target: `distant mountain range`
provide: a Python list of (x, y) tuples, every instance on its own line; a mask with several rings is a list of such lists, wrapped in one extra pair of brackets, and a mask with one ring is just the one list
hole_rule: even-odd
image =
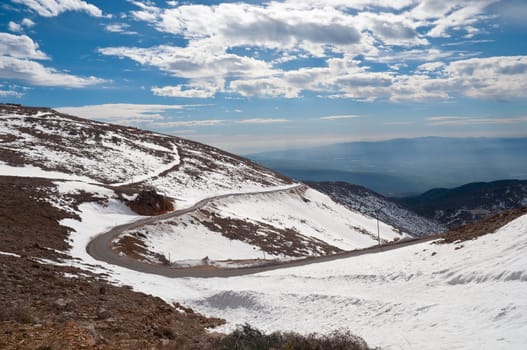
[(404, 197), (386, 197), (364, 187), (342, 182), (305, 182), (310, 186), (330, 196), (333, 200), (342, 204), (350, 209), (380, 220), (415, 236), (423, 236), (438, 233), (464, 225), (474, 223), (488, 216), (512, 209), (527, 207), (527, 181), (513, 180), (499, 180), (501, 181), (472, 183), (450, 189), (439, 188), (430, 190), (418, 196)]
[(427, 137), (423, 138), (402, 139), (374, 142), (359, 142), (345, 143), (295, 150), (274, 151), (248, 155), (250, 159), (294, 178), (309, 181), (343, 181), (367, 187), (387, 196), (403, 196), (416, 195), (432, 188), (443, 187), (450, 188), (477, 181), (493, 181), (501, 179), (527, 179), (527, 165), (525, 154), (527, 147), (527, 138), (456, 138)]
[(402, 198), (393, 198), (393, 200), (405, 206), (421, 216), (438, 221), (450, 228), (476, 221), (488, 215), (502, 211), (527, 206), (527, 181), (513, 180), (502, 180), (485, 183), (471, 183), (452, 189), (439, 188), (428, 191), (418, 196)]
[(328, 195), (335, 201), (345, 206), (350, 209), (372, 217), (377, 218), (382, 222), (388, 223), (404, 232), (407, 232), (415, 236), (424, 236), (432, 234), (441, 233), (446, 231), (446, 227), (435, 220), (426, 218), (417, 214), (413, 211), (394, 201), (366, 188), (344, 182), (306, 182), (309, 186)]

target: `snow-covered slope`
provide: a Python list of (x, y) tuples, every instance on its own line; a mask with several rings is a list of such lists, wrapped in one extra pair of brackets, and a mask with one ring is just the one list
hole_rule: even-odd
[(344, 182), (309, 182), (308, 184), (315, 189), (327, 194), (335, 201), (342, 204), (352, 210), (355, 210), (371, 217), (377, 217), (382, 221), (411, 234), (415, 236), (423, 236), (441, 233), (446, 231), (446, 227), (433, 219), (428, 219), (411, 211), (394, 201), (366, 188)]
[[(327, 196), (307, 187), (277, 193), (242, 196), (214, 201), (201, 210), (177, 218), (169, 219), (126, 232), (121, 238), (133, 237), (142, 241), (150, 256), (163, 256), (172, 263), (180, 264), (187, 260), (199, 261), (206, 257), (212, 260), (240, 259), (288, 259), (298, 257), (324, 255), (371, 246), (377, 243), (377, 223), (375, 219), (353, 212), (334, 202)], [(379, 230), (383, 243), (409, 237), (380, 221)]]
[(97, 122), (65, 115), (48, 108), (35, 108), (12, 105), (0, 105), (0, 175), (14, 175), (72, 179), (77, 179), (116, 186), (144, 182), (156, 187), (167, 195), (180, 200), (182, 205), (216, 194), (232, 192), (236, 190), (247, 191), (289, 184), (290, 180), (247, 160), (209, 146), (171, 136), (140, 130), (133, 128)]
[(132, 285), (138, 290), (157, 295), (169, 301), (177, 300), (209, 315), (220, 315), (227, 320), (227, 329), (246, 322), (267, 331), (278, 330), (289, 330), (326, 333), (336, 329), (347, 329), (364, 338), (371, 345), (391, 349), (523, 349), (527, 343), (527, 215), (523, 215), (495, 232), (471, 241), (455, 244), (424, 243), (380, 253), (370, 254), (335, 261), (273, 271), (240, 277), (209, 279), (152, 279), (144, 275), (129, 276), (121, 275), (120, 281)]

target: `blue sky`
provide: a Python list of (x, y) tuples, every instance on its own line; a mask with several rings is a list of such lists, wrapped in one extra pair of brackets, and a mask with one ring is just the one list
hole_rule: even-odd
[(378, 140), (402, 137), (435, 136), (527, 137), (527, 2), (520, 0), (368, 0), (186, 1), (7, 0), (0, 5), (0, 101), (52, 107), (71, 114), (163, 132), (201, 141), (240, 153), (360, 140)]

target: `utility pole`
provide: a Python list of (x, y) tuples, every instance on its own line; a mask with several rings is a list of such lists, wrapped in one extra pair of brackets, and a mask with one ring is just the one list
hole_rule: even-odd
[(379, 219), (378, 217), (379, 213), (379, 209), (377, 209), (376, 212), (377, 227), (378, 235), (378, 243), (379, 247), (381, 245), (380, 234)]

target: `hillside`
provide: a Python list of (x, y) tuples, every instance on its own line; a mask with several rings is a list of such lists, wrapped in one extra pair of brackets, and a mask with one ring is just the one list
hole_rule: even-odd
[[(159, 278), (93, 259), (86, 251), (87, 244), (98, 235), (120, 225), (135, 225), (142, 220), (152, 220), (151, 226), (125, 232), (104, 249), (117, 259), (128, 259), (154, 266), (172, 262), (174, 267), (235, 268), (241, 266), (331, 254), (377, 244), (376, 223), (373, 219), (349, 210), (322, 194), (243, 158), (206, 145), (172, 136), (83, 119), (57, 112), (51, 109), (0, 104), (0, 169), (2, 214), (0, 256), (5, 285), (1, 295), (2, 305), (10, 305), (0, 316), (0, 329), (14, 335), (3, 340), (0, 346), (10, 348), (22, 334), (31, 334), (27, 349), (50, 345), (76, 348), (80, 344), (107, 345), (108, 350), (183, 344), (189, 348), (205, 348), (210, 345), (204, 329), (222, 324), (221, 319), (204, 317), (187, 308), (115, 285), (135, 285), (130, 281), (145, 278), (151, 280), (145, 285), (156, 285)], [(156, 198), (166, 204), (163, 215), (172, 215), (171, 208), (189, 213), (165, 221), (139, 215), (130, 208), (137, 209), (138, 201), (147, 202)], [(384, 242), (401, 239), (407, 235), (382, 222)], [(133, 300), (143, 306), (125, 311), (125, 300)], [(70, 337), (67, 329), (74, 329), (80, 335), (78, 341)], [(204, 203), (204, 208), (193, 210), (197, 203)], [(129, 282), (118, 282), (123, 277)], [(149, 319), (146, 324), (139, 319)]]
[(380, 220), (414, 236), (424, 236), (432, 234), (437, 234), (446, 231), (446, 227), (432, 219), (428, 219), (414, 213), (395, 201), (363, 187), (343, 182), (306, 182), (309, 186), (328, 195), (335, 201), (342, 204), (350, 209)]
[[(0, 174), (54, 178), (58, 191), (55, 203), (80, 216), (81, 221), (64, 220), (64, 224), (74, 229), (79, 237), (84, 229), (86, 238), (94, 236), (93, 217), (108, 215), (108, 220), (138, 220), (125, 205), (135, 199), (142, 188), (152, 188), (167, 197), (177, 209), (186, 208), (203, 199), (228, 194), (239, 194), (283, 189), (284, 195), (278, 200), (269, 195), (240, 197), (236, 202), (237, 207), (234, 211), (227, 207), (208, 206), (206, 215), (194, 215), (191, 221), (198, 224), (203, 239), (214, 239), (220, 244), (233, 241), (252, 254), (240, 256), (240, 249), (229, 249), (234, 255), (220, 254), (222, 259), (289, 258), (313, 255), (323, 255), (377, 244), (376, 224), (373, 219), (347, 210), (327, 197), (310, 190), (312, 201), (302, 192), (284, 192), (288, 189), (299, 186), (291, 180), (245, 159), (202, 144), (170, 136), (68, 116), (46, 108), (33, 108), (5, 104), (0, 108), (1, 118), (0, 130), (2, 137), (0, 162)], [(135, 236), (130, 249), (122, 249), (128, 239), (115, 241), (115, 248), (122, 254), (137, 255), (134, 246), (144, 249), (141, 237), (147, 237), (153, 256), (162, 248), (167, 258), (176, 261), (199, 260), (207, 256), (201, 249), (186, 250), (184, 243), (196, 238), (190, 229), (180, 230), (175, 220), (162, 224), (184, 233), (159, 241), (155, 229), (149, 235)], [(99, 198), (102, 206), (94, 207), (93, 203), (80, 204), (78, 208), (73, 209), (60, 202), (61, 196), (83, 193)], [(405, 237), (403, 233), (383, 224), (382, 241), (390, 241)], [(270, 205), (276, 211), (254, 212), (253, 207), (264, 206), (273, 201), (288, 203), (282, 206)], [(74, 234), (72, 251), (78, 259), (85, 255), (82, 251), (85, 238), (79, 240), (81, 247), (75, 247), (77, 241)], [(223, 220), (223, 225), (239, 227), (231, 230), (222, 229), (218, 219), (210, 220), (210, 215)], [(170, 245), (184, 248), (177, 251), (166, 251)], [(285, 246), (295, 246), (287, 252)], [(156, 247), (153, 242), (162, 244)]]
[(184, 205), (202, 198), (211, 193), (222, 193), (237, 189), (242, 191), (291, 184), (291, 180), (245, 159), (209, 146), (172, 136), (154, 133), (133, 128), (92, 121), (63, 114), (48, 108), (38, 108), (13, 105), (0, 105), (0, 175), (34, 176), (79, 181), (115, 187), (145, 183), (164, 190), (166, 195), (174, 198), (176, 204)]
[(428, 191), (418, 196), (399, 198), (394, 198), (393, 200), (406, 206), (420, 215), (433, 220), (436, 220), (450, 228), (452, 228), (479, 220), (485, 216), (503, 211), (527, 206), (527, 180), (502, 180), (502, 181), (470, 183), (456, 188), (449, 189), (439, 188)]

